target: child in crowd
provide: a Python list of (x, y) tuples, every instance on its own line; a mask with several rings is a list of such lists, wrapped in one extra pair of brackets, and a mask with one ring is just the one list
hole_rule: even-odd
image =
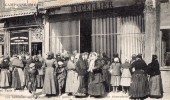
[(66, 71), (63, 65), (63, 63), (64, 62), (60, 61), (58, 62), (57, 75), (57, 76), (59, 88), (59, 96), (62, 95), (62, 91), (65, 83), (66, 73)]
[(111, 79), (111, 84), (113, 87), (113, 92), (118, 92), (118, 88), (120, 84), (120, 80), (121, 72), (120, 70), (121, 66), (120, 68), (121, 65), (118, 57), (116, 57), (115, 59), (114, 57), (114, 62), (112, 63), (110, 67)]
[(122, 64), (121, 67), (122, 72), (120, 85), (122, 86), (122, 92), (126, 94), (127, 93), (128, 94), (129, 93), (129, 89), (131, 81), (131, 71), (130, 73), (131, 64), (129, 63), (129, 59), (128, 61), (126, 58), (125, 63)]
[(32, 63), (28, 66), (30, 67), (28, 72), (29, 74), (28, 87), (29, 92), (33, 94), (31, 95), (36, 98), (35, 91), (36, 93), (37, 82), (36, 77), (38, 73), (37, 69), (35, 67), (35, 63)]

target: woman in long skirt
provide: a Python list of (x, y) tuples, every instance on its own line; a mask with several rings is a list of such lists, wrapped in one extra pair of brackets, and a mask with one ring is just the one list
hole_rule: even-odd
[(145, 62), (144, 61), (143, 59), (142, 61), (142, 57), (141, 55), (137, 55), (136, 60), (132, 65), (132, 67), (136, 68), (135, 69), (134, 73), (132, 75), (130, 87), (129, 94), (131, 99), (140, 100), (142, 100), (148, 96), (149, 92), (149, 86), (148, 82), (147, 73), (146, 74), (147, 70), (147, 66)]
[(104, 58), (103, 60), (102, 58), (103, 68), (102, 66), (103, 79), (106, 90), (106, 92), (110, 92), (110, 84), (111, 74), (109, 72), (110, 65), (110, 61), (109, 60)]
[(9, 79), (8, 75), (9, 71), (8, 73), (9, 69), (9, 61), (7, 57), (4, 57), (4, 58), (1, 64), (1, 68), (0, 79), (0, 87), (5, 88), (9, 87)]
[(58, 89), (56, 85), (57, 81), (56, 80), (56, 71), (55, 71), (58, 66), (58, 65), (55, 59), (54, 60), (54, 56), (53, 52), (49, 52), (48, 54), (48, 58), (46, 59), (44, 64), (45, 68), (45, 76), (43, 88), (42, 93), (45, 94), (47, 95), (45, 96), (50, 96), (58, 94), (58, 90), (57, 92)]
[(80, 83), (78, 91), (76, 95), (77, 96), (86, 96), (87, 92), (87, 82), (86, 77), (87, 73), (88, 65), (84, 58), (85, 57), (81, 57), (85, 55), (81, 55), (79, 58), (77, 63), (76, 64), (76, 71), (78, 72), (78, 76), (80, 80)]
[(163, 89), (161, 75), (159, 63), (157, 59), (157, 55), (152, 55), (152, 61), (149, 65), (148, 64), (149, 68), (148, 74), (150, 75), (149, 84), (149, 91), (150, 89), (149, 93), (151, 94), (149, 94), (151, 98), (161, 98), (163, 95)]
[(99, 97), (103, 96), (107, 93), (106, 92), (103, 79), (102, 68), (103, 67), (102, 64), (101, 59), (97, 59), (97, 53), (93, 52), (90, 54), (90, 58), (91, 60), (89, 65), (89, 69), (88, 70), (90, 75), (89, 76), (88, 92), (88, 93), (90, 96)]
[(74, 62), (75, 57), (73, 56), (75, 55), (71, 55), (70, 58), (70, 59), (67, 64), (66, 70), (67, 70), (66, 84), (65, 91), (66, 93), (74, 95), (78, 90), (79, 85), (78, 74), (76, 71), (76, 66)]
[(17, 89), (23, 89), (24, 85), (25, 77), (24, 76), (23, 67), (23, 63), (20, 59), (19, 60), (17, 56), (14, 56), (14, 58), (11, 63), (12, 63), (13, 68), (12, 75), (12, 88)]

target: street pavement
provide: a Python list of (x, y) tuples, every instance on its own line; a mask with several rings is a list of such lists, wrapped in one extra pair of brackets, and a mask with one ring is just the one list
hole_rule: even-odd
[[(28, 90), (21, 90), (5, 89), (0, 89), (0, 100), (35, 100), (29, 92)], [(111, 93), (107, 94), (108, 95), (102, 98), (96, 98), (88, 96), (89, 97), (82, 98), (80, 99), (83, 100), (99, 100), (97, 99), (101, 100), (99, 99), (104, 100), (129, 100), (129, 96), (128, 95), (121, 92), (116, 93), (110, 92)], [(79, 100), (80, 98), (76, 98), (73, 96), (69, 96), (66, 94), (64, 94), (60, 96), (54, 96), (49, 98), (47, 97), (43, 94), (42, 93), (41, 91), (43, 90), (39, 89), (36, 92), (37, 98), (36, 100), (61, 100), (61, 99), (64, 100)], [(164, 93), (164, 97), (160, 99), (156, 99), (159, 100), (170, 100), (170, 98), (168, 98), (170, 93)], [(145, 100), (156, 100), (154, 99), (148, 98)]]

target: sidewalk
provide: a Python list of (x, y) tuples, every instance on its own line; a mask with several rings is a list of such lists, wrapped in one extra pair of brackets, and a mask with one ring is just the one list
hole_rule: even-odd
[[(27, 91), (29, 90), (16, 90), (16, 91), (12, 89), (0, 89), (0, 100), (24, 100), (22, 99), (27, 100), (33, 100), (35, 99), (31, 97), (33, 96)], [(97, 99), (106, 100), (129, 100), (129, 96), (126, 94), (121, 93), (123, 92), (113, 93), (112, 92), (110, 93), (105, 97), (103, 98), (98, 98), (90, 97), (90, 96), (85, 98), (81, 98), (81, 99), (82, 100), (89, 100), (87, 99), (94, 100), (99, 100)], [(45, 97), (45, 95), (41, 93), (41, 89), (39, 89), (36, 91), (36, 95), (39, 97), (35, 100), (60, 100), (62, 99), (67, 100), (79, 100), (80, 98), (76, 98), (73, 96), (67, 96), (67, 94), (63, 94), (62, 96), (57, 96), (51, 97), (49, 98)], [(170, 97), (169, 94), (170, 93), (164, 93), (164, 97), (160, 99), (156, 99), (159, 100), (169, 100), (168, 96), (169, 97)], [(145, 100), (156, 100), (154, 99), (148, 98)]]

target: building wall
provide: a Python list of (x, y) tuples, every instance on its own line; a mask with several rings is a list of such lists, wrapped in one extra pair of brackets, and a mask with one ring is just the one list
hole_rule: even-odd
[(170, 93), (170, 70), (162, 70), (161, 72), (163, 85), (163, 91), (166, 93)]

